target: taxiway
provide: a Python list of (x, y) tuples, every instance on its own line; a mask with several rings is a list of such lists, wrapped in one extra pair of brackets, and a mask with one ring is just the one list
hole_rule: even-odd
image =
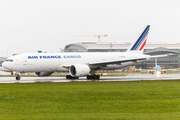
[(68, 80), (64, 77), (21, 77), (21, 80), (15, 80), (15, 78), (13, 77), (0, 77), (0, 83), (28, 83), (45, 82), (72, 82), (89, 81), (134, 81), (151, 80), (180, 80), (180, 75), (179, 73), (167, 74), (162, 74), (158, 76), (156, 75), (148, 74), (144, 74), (136, 73), (138, 74), (131, 73), (126, 76), (118, 77), (105, 77), (101, 76), (100, 80), (87, 80), (86, 77), (81, 77), (78, 79), (72, 80)]

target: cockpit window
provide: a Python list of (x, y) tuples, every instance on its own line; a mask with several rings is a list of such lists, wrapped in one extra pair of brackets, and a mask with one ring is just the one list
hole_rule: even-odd
[(6, 62), (13, 62), (13, 59), (7, 59)]

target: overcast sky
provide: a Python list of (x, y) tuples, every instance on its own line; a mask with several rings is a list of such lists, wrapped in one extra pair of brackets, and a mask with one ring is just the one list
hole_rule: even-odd
[(69, 35), (89, 35), (108, 34), (108, 36), (101, 38), (101, 42), (115, 42), (119, 43), (124, 42), (133, 42), (139, 35), (145, 27), (147, 25), (151, 25), (151, 26), (148, 38), (148, 43), (157, 42), (176, 43), (180, 43), (180, 0), (0, 0), (0, 41), (1, 45), (0, 50), (0, 56), (10, 56), (14, 53), (35, 52), (39, 50), (51, 52), (58, 52), (59, 50), (64, 48), (66, 44), (81, 42), (96, 42), (99, 40), (94, 37), (75, 37)]

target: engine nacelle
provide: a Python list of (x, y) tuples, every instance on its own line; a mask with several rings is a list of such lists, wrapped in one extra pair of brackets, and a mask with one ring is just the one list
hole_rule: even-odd
[(166, 72), (168, 71), (165, 70), (161, 71), (161, 74), (168, 73)]
[(36, 72), (34, 73), (38, 76), (49, 76), (54, 72)]
[(76, 77), (85, 76), (89, 74), (90, 73), (90, 69), (88, 65), (78, 64), (74, 64), (76, 65), (71, 65), (69, 69), (69, 72), (71, 76)]

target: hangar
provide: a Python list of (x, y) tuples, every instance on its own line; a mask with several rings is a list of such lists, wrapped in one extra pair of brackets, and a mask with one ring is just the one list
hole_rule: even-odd
[(3, 63), (7, 58), (8, 57), (0, 57), (0, 62)]
[[(180, 43), (171, 44), (165, 43), (147, 43), (144, 50), (144, 54), (151, 55), (171, 54), (173, 54), (173, 55), (161, 58), (157, 58), (157, 62), (161, 67), (165, 69), (170, 68), (179, 68), (180, 66)], [(75, 43), (66, 45), (64, 49), (64, 52), (125, 52), (131, 44), (132, 43), (121, 43), (119, 44), (115, 43), (91, 42), (83, 42), (79, 43)], [(150, 67), (154, 67), (155, 65), (155, 59), (149, 59), (151, 60), (146, 60), (146, 61), (134, 64), (137, 68), (141, 68), (146, 69)]]

